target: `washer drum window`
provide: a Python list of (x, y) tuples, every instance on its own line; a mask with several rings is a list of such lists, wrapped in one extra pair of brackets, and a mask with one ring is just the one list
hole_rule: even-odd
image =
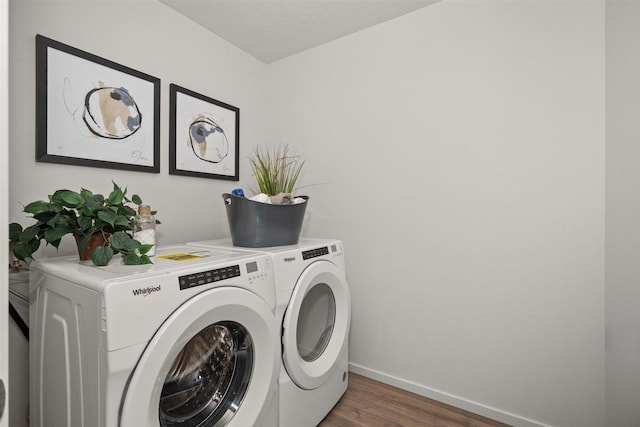
[(179, 306), (162, 324), (147, 344), (130, 376), (128, 384), (121, 401), (119, 415), (119, 427), (214, 427), (226, 426), (243, 427), (257, 425), (270, 410), (276, 389), (279, 364), (278, 326), (271, 307), (261, 298), (248, 290), (226, 286), (208, 290), (195, 295)]
[(159, 412), (160, 425), (164, 427), (198, 427), (226, 425), (235, 414), (245, 395), (251, 377), (254, 354), (252, 339), (246, 329), (240, 324), (228, 321), (213, 324), (203, 329), (187, 342), (175, 359), (165, 379), (160, 398)]

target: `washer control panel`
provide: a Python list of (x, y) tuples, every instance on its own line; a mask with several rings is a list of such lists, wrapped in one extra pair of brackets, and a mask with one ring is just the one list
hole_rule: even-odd
[(202, 272), (194, 273), (178, 277), (180, 290), (189, 289), (194, 287), (208, 284), (231, 278), (238, 277), (241, 275), (239, 265), (234, 265), (226, 267)]

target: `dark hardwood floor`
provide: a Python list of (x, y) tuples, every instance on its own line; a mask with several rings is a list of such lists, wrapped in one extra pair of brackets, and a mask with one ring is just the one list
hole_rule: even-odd
[(349, 381), (349, 386), (345, 394), (334, 408), (321, 423), (318, 427), (453, 427), (507, 427), (507, 425), (462, 410), (364, 377), (350, 372)]

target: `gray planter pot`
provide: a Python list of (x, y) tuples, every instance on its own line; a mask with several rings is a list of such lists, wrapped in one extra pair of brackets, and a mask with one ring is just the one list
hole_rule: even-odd
[(309, 196), (297, 196), (306, 200), (305, 202), (291, 205), (274, 205), (254, 201), (247, 198), (226, 193), (222, 195), (225, 204), (233, 245), (244, 247), (261, 247), (280, 246), (297, 244), (302, 226), (305, 212)]

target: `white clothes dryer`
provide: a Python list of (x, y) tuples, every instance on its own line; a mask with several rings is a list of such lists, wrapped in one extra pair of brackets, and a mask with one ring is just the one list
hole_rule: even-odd
[(280, 427), (310, 427), (318, 425), (341, 398), (348, 386), (348, 341), (351, 312), (350, 294), (346, 278), (344, 251), (342, 241), (336, 240), (301, 238), (297, 245), (262, 248), (241, 248), (233, 246), (231, 239), (189, 243), (200, 247), (229, 248), (267, 253), (272, 257), (275, 271), (276, 285), (276, 316), (281, 327), (282, 358), (279, 379), (279, 411)]
[(121, 264), (115, 259), (107, 267), (96, 267), (90, 262), (78, 261), (77, 256), (45, 259), (32, 263), (30, 272), (31, 376), (30, 388), (31, 426), (117, 427), (278, 426), (277, 379), (279, 367), (278, 324), (274, 321), (275, 293), (272, 260), (263, 254), (225, 249), (203, 249), (177, 245), (158, 248), (153, 265), (131, 266)]

